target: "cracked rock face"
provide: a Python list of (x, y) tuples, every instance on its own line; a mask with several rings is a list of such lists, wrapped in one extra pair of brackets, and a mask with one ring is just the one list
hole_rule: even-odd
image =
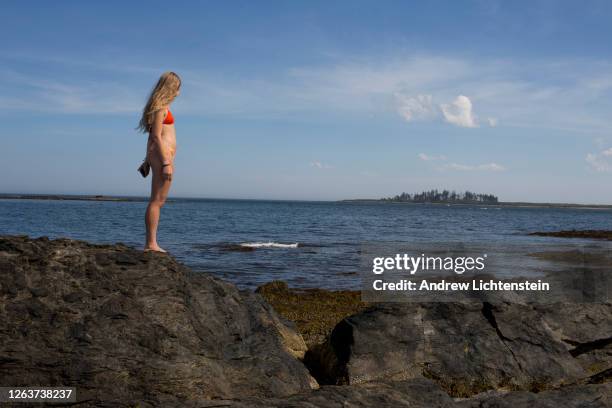
[[(504, 303), (466, 303), (377, 304), (341, 321), (323, 344), (309, 351), (292, 324), (279, 317), (260, 296), (205, 274), (193, 273), (166, 255), (140, 252), (121, 245), (92, 245), (78, 241), (0, 237), (0, 384), (4, 386), (75, 386), (81, 406), (129, 406), (270, 408), (419, 407), (509, 407), (608, 407), (612, 405), (611, 360), (612, 304), (523, 305)], [(319, 387), (302, 362), (301, 356), (314, 375), (325, 385)]]
[[(572, 356), (574, 356), (585, 370), (603, 381), (605, 370), (612, 371), (612, 334), (611, 321), (612, 308), (609, 304), (605, 306), (587, 303), (585, 304), (565, 304), (560, 307), (556, 305), (544, 305), (539, 308), (544, 323), (547, 325), (554, 337), (564, 343)], [(608, 372), (607, 377), (612, 379), (612, 373)]]
[(239, 401), (219, 401), (215, 407), (250, 408), (343, 408), (347, 407), (356, 408), (397, 408), (401, 407), (412, 408), (509, 408), (542, 408), (609, 408), (612, 404), (612, 383), (607, 384), (570, 386), (537, 393), (526, 391), (502, 392), (488, 392), (466, 399), (453, 399), (444, 392), (433, 381), (421, 378), (395, 381), (380, 381), (342, 386), (323, 386), (318, 390), (281, 399), (277, 398), (250, 398)]
[(228, 401), (226, 406), (234, 408), (301, 408), (305, 407), (312, 408), (374, 408), (392, 407), (429, 408), (433, 407), (440, 408), (451, 408), (456, 406), (455, 402), (439, 387), (431, 381), (426, 379), (414, 379), (406, 381), (384, 381), (345, 386), (324, 386), (313, 392), (291, 396), (287, 398), (250, 398), (240, 401)]
[(4, 386), (76, 386), (79, 401), (87, 400), (92, 405), (121, 406), (131, 401), (139, 401), (144, 404), (172, 406), (218, 398), (284, 396), (310, 390), (317, 385), (297, 356), (302, 356), (307, 347), (290, 324), (280, 318), (260, 296), (205, 274), (193, 273), (166, 255), (138, 251), (122, 245), (94, 245), (71, 240), (28, 239), (24, 237), (0, 237), (0, 383)]
[[(398, 380), (425, 377), (430, 378), (454, 397), (468, 397), (487, 390), (517, 390), (538, 391), (572, 384), (607, 381), (611, 367), (608, 340), (612, 333), (612, 304), (564, 305), (541, 305), (467, 303), (397, 303), (377, 304), (366, 310), (345, 319), (337, 325), (323, 345), (308, 352), (305, 360), (321, 384), (356, 384), (387, 379)], [(592, 371), (579, 359), (579, 355), (597, 359)], [(577, 309), (587, 310), (594, 320), (575, 319)], [(588, 346), (570, 345), (567, 338), (573, 338)], [(576, 350), (584, 351), (577, 356)]]

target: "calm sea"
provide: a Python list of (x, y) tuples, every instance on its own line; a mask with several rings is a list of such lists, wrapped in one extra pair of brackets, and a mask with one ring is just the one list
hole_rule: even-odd
[[(159, 231), (159, 243), (178, 259), (194, 269), (208, 272), (237, 284), (241, 288), (252, 288), (275, 279), (286, 280), (290, 286), (355, 289), (360, 285), (358, 270), (362, 245), (391, 243), (405, 247), (407, 252), (428, 254), (449, 247), (463, 247), (468, 255), (485, 251), (503, 261), (508, 273), (546, 267), (528, 253), (573, 248), (610, 251), (610, 243), (581, 240), (528, 236), (528, 232), (576, 229), (612, 229), (612, 210), (471, 206), (365, 203), (174, 199), (163, 207)], [(139, 248), (144, 244), (144, 202), (23, 200), (0, 200), (0, 234), (25, 234), (31, 236), (65, 237), (99, 243), (121, 242)]]

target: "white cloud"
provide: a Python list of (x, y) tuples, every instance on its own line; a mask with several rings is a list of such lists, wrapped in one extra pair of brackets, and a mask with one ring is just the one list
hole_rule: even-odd
[(327, 169), (332, 168), (332, 166), (321, 162), (319, 161), (312, 161), (314, 162), (310, 162), (310, 166), (319, 169)]
[(425, 161), (429, 161), (446, 160), (446, 156), (442, 155), (436, 156), (428, 155), (424, 153), (419, 153), (418, 156), (421, 160)]
[(442, 104), (440, 105), (444, 118), (447, 122), (458, 126), (471, 128), (478, 127), (475, 116), (473, 112), (472, 101), (466, 96), (460, 95), (450, 104)]
[(461, 171), (488, 171), (497, 172), (504, 171), (507, 169), (503, 166), (493, 162), (491, 163), (482, 164), (476, 165), (468, 165), (455, 163), (451, 163), (446, 165), (441, 168), (443, 169), (447, 169)]
[(608, 148), (598, 153), (588, 153), (585, 159), (588, 164), (592, 170), (599, 172), (608, 172), (612, 171), (612, 148)]
[[(420, 94), (413, 96), (399, 91), (394, 93), (398, 113), (408, 122), (418, 120), (434, 120), (442, 117), (444, 121), (455, 126), (473, 128), (479, 126), (473, 108), (471, 100), (466, 95), (458, 95), (452, 102), (438, 104), (434, 103), (432, 95), (426, 94)], [(497, 124), (497, 118), (488, 118), (488, 125), (494, 128)]]
[(397, 106), (398, 112), (406, 121), (425, 119), (431, 118), (436, 116), (436, 109), (433, 104), (432, 95), (417, 95), (416, 97), (408, 96), (400, 92), (396, 92), (395, 95), (398, 107)]

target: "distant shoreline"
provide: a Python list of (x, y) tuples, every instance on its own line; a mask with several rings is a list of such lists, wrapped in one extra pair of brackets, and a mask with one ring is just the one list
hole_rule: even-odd
[[(414, 202), (405, 202), (389, 201), (378, 199), (344, 199), (342, 200), (331, 200), (327, 201), (315, 200), (311, 202), (347, 203), (377, 203), (389, 205), (430, 205), (453, 206), (473, 206), (496, 207), (557, 208), (566, 208), (612, 210), (612, 205), (598, 204), (551, 203), (511, 202), (485, 203), (429, 202), (420, 203)], [(128, 196), (94, 195), (44, 194), (14, 194), (0, 193), (0, 200), (6, 199), (37, 200), (54, 200), (61, 201), (65, 200), (88, 201), (136, 202), (143, 202), (148, 201), (148, 197)], [(183, 197), (176, 197), (168, 199), (168, 201), (183, 200), (225, 200), (248, 201), (277, 201), (282, 202), (291, 201), (310, 202), (309, 200), (244, 199), (222, 198), (205, 198)]]
[(378, 203), (392, 205), (431, 205), (454, 206), (475, 206), (498, 207), (508, 207), (561, 208), (597, 209), (612, 209), (612, 205), (598, 204), (585, 204), (563, 203), (542, 203), (520, 202), (504, 202), (490, 203), (480, 202), (469, 203), (447, 202), (406, 202), (392, 201), (377, 199), (344, 199), (337, 202), (352, 203)]
[(135, 201), (139, 202), (148, 200), (144, 197), (127, 197), (117, 196), (95, 195), (75, 195), (53, 194), (0, 194), (0, 199), (19, 199), (42, 200), (66, 200), (89, 201)]

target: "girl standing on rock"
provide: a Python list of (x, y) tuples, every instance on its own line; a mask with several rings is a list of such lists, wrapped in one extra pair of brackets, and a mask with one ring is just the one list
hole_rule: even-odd
[(166, 252), (157, 244), (157, 230), (161, 208), (165, 203), (173, 177), (174, 161), (176, 150), (176, 135), (173, 116), (169, 109), (170, 105), (179, 94), (181, 83), (179, 76), (173, 72), (164, 72), (153, 89), (143, 110), (138, 129), (144, 133), (149, 133), (145, 160), (139, 170), (145, 178), (150, 168), (153, 172), (150, 199), (145, 213), (146, 241), (143, 251), (151, 251)]

